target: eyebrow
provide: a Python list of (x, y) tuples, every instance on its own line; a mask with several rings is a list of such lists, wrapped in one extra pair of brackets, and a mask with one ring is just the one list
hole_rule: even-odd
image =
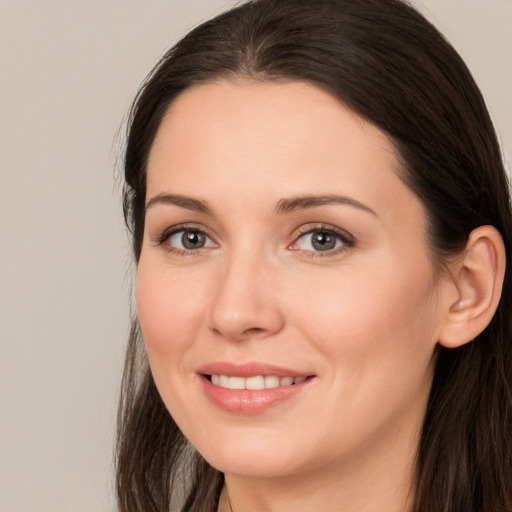
[(190, 210), (210, 215), (213, 213), (205, 201), (177, 194), (166, 194), (162, 193), (153, 197), (146, 203), (145, 208), (146, 211), (155, 205), (159, 204), (170, 205), (175, 205)]
[(371, 214), (378, 218), (378, 215), (371, 208), (352, 198), (340, 195), (303, 195), (299, 196), (279, 200), (274, 210), (276, 214), (284, 214), (296, 211), (327, 205), (338, 204), (351, 206)]
[[(279, 200), (274, 209), (275, 215), (281, 215), (293, 212), (299, 210), (304, 210), (326, 205), (338, 204), (351, 206), (371, 214), (378, 217), (376, 213), (370, 208), (362, 203), (350, 197), (339, 195), (302, 195), (288, 198), (284, 198)], [(212, 211), (205, 201), (178, 194), (170, 194), (162, 193), (155, 196), (148, 201), (145, 206), (146, 211), (157, 204), (174, 205), (193, 211), (203, 213), (208, 215), (212, 215)]]

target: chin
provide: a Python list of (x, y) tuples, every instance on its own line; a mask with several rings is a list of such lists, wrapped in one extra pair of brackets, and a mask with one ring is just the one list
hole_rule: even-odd
[(294, 473), (299, 472), (296, 468), (292, 468), (288, 463), (282, 463), (277, 460), (269, 460), (273, 457), (262, 457), (250, 459), (238, 457), (214, 457), (210, 460), (206, 459), (211, 466), (225, 474), (241, 476), (253, 478), (277, 478), (289, 476)]
[(281, 443), (281, 448), (276, 447), (273, 443), (264, 443), (261, 438), (248, 443), (223, 443), (210, 449), (198, 450), (210, 465), (223, 473), (258, 478), (274, 478), (287, 476), (296, 472), (300, 472), (300, 467), (306, 462), (300, 456), (296, 447), (291, 454)]

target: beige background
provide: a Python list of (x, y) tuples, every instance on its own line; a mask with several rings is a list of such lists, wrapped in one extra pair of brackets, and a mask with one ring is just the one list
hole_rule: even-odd
[[(119, 191), (114, 180), (115, 159), (119, 150), (116, 135), (138, 85), (164, 49), (197, 22), (235, 2), (209, 0), (0, 0), (0, 241), (0, 512), (105, 512), (113, 510), (112, 453), (116, 397), (127, 331), (131, 276), (129, 251), (121, 220)], [(421, 8), (441, 28), (466, 59), (484, 93), (506, 150), (512, 152), (512, 0), (423, 0)]]

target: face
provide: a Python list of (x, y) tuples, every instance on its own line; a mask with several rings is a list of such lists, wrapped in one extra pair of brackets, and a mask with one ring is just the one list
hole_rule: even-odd
[(187, 438), (213, 466), (231, 475), (278, 476), (328, 468), (341, 468), (380, 453), (397, 460), (409, 456), (422, 421), (433, 372), (435, 346), (443, 318), (442, 278), (436, 275), (426, 244), (426, 220), (422, 204), (399, 178), (395, 150), (385, 134), (350, 111), (328, 94), (308, 83), (233, 83), (220, 81), (189, 88), (172, 105), (162, 123), (150, 153), (147, 180), (147, 209), (144, 238), (137, 279), (137, 306), (151, 368), (164, 403)]

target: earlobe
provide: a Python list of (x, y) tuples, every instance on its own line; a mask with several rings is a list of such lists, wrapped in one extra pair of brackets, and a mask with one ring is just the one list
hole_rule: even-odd
[(455, 348), (471, 341), (487, 327), (495, 313), (500, 300), (505, 270), (505, 251), (502, 238), (498, 230), (492, 226), (485, 225), (477, 228), (471, 232), (464, 253), (450, 268), (452, 281), (457, 291), (456, 300), (451, 299), (447, 309), (446, 316), (439, 335), (439, 343), (443, 346), (449, 348)]

